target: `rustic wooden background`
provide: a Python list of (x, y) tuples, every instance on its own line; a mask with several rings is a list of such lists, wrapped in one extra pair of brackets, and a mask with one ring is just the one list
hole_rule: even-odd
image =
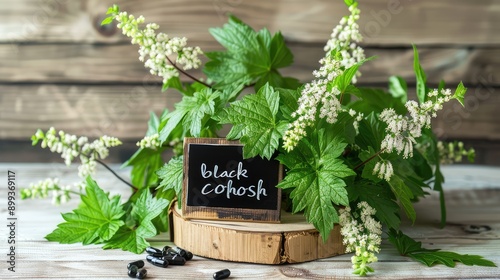
[[(147, 21), (158, 22), (162, 31), (171, 35), (189, 37), (192, 45), (199, 45), (206, 51), (221, 49), (207, 31), (208, 27), (221, 26), (226, 20), (226, 13), (235, 14), (256, 29), (267, 27), (272, 31), (281, 30), (295, 55), (295, 66), (285, 69), (286, 73), (307, 82), (323, 54), (322, 48), (332, 29), (347, 11), (342, 0), (286, 0), (278, 1), (256, 0), (185, 0), (144, 1), (134, 0), (18, 0), (14, 1), (0, 0), (0, 161), (54, 161), (58, 158), (39, 148), (31, 147), (29, 137), (39, 128), (46, 129), (53, 126), (71, 133), (95, 136), (106, 134), (121, 138), (126, 144), (112, 153), (109, 161), (124, 161), (135, 151), (135, 142), (144, 135), (150, 110), (159, 113), (165, 108), (171, 109), (180, 96), (174, 92), (161, 93), (159, 80), (149, 75), (137, 58), (137, 48), (112, 26), (101, 27), (100, 23), (108, 6), (115, 3), (131, 13), (144, 15)], [(500, 165), (500, 123), (496, 120), (500, 100), (500, 0), (451, 0), (429, 1), (393, 0), (361, 0), (360, 7), (362, 11), (360, 26), (365, 38), (364, 45), (367, 55), (377, 55), (378, 59), (363, 66), (360, 85), (386, 87), (388, 76), (396, 74), (403, 76), (414, 87), (411, 42), (418, 46), (422, 63), (431, 84), (436, 85), (442, 79), (454, 87), (461, 79), (469, 89), (464, 110), (456, 102), (443, 110), (434, 125), (440, 139), (460, 139), (477, 150), (477, 163)]]

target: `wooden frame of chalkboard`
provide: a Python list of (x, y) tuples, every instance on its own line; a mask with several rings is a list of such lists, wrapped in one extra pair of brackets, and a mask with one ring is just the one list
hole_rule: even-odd
[(239, 141), (230, 141), (220, 138), (184, 138), (184, 171), (182, 205), (184, 218), (191, 219), (226, 220), (265, 222), (280, 222), (281, 198), (281, 190), (275, 186), (283, 179), (283, 166), (276, 160), (268, 160), (257, 157), (244, 160), (242, 152), (243, 146)]

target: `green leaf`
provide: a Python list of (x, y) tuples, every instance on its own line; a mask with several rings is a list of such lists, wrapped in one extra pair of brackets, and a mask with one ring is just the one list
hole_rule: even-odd
[(186, 111), (177, 109), (165, 115), (165, 124), (159, 133), (159, 138), (162, 143), (173, 139), (172, 135), (174, 131), (178, 131), (178, 130), (182, 131), (182, 121), (185, 116), (187, 113)]
[(402, 205), (405, 212), (408, 217), (414, 223), (416, 219), (416, 213), (413, 207), (412, 200), (414, 196), (411, 190), (400, 177), (395, 173), (391, 178), (391, 179), (388, 183), (396, 197)]
[(362, 100), (354, 101), (350, 106), (357, 111), (368, 115), (373, 112), (380, 113), (387, 108), (394, 108), (398, 114), (406, 114), (407, 110), (405, 107), (405, 100), (403, 103), (403, 98), (399, 97), (395, 97), (389, 93), (383, 90), (374, 88), (359, 88), (351, 93)]
[(146, 240), (146, 238), (150, 238), (156, 236), (158, 232), (153, 223), (152, 220), (162, 213), (164, 213), (170, 202), (165, 199), (154, 198), (148, 189), (143, 189), (139, 197), (134, 203), (131, 213), (132, 218), (136, 221), (137, 228), (131, 229), (123, 226), (116, 235), (103, 246), (104, 249), (116, 248), (137, 253), (142, 253), (149, 244)]
[(377, 184), (368, 180), (362, 180), (352, 184), (347, 187), (350, 201), (366, 201), (368, 204), (376, 209), (375, 217), (390, 228), (398, 229), (401, 222), (399, 214), (399, 205), (395, 202), (395, 198), (389, 187), (384, 182)]
[(408, 93), (407, 85), (406, 81), (401, 77), (397, 76), (391, 76), (389, 79), (389, 92), (393, 97), (401, 100), (401, 103), (405, 104), (407, 100), (407, 91)]
[(218, 95), (214, 94), (212, 90), (208, 88), (200, 92), (195, 92), (193, 96), (185, 96), (181, 101), (175, 105), (176, 109), (182, 111), (186, 112), (185, 117), (182, 123), (185, 130), (190, 132), (191, 135), (195, 137), (200, 137), (203, 123), (206, 115), (213, 115), (215, 111), (215, 103), (214, 99), (216, 99)]
[(275, 69), (286, 67), (293, 63), (293, 55), (289, 48), (286, 46), (284, 38), (280, 32), (276, 32), (271, 41), (269, 52), (270, 52), (271, 66), (274, 70)]
[(279, 92), (280, 99), (280, 103), (279, 108), (282, 115), (284, 119), (288, 120), (291, 122), (293, 119), (291, 115), (294, 112), (298, 109), (298, 98), (299, 98), (301, 94), (300, 90), (296, 89), (289, 89), (277, 88), (279, 89), (274, 89)]
[(490, 267), (497, 267), (495, 263), (486, 259), (481, 256), (477, 255), (460, 254), (452, 252), (436, 250), (432, 250), (423, 248), (421, 243), (402, 233), (401, 231), (391, 230), (389, 233), (389, 241), (397, 248), (401, 255), (409, 257), (430, 267), (438, 264), (442, 264), (451, 267), (455, 267), (456, 263), (459, 262), (470, 266), (474, 265)]
[(227, 102), (229, 98), (233, 97), (233, 91), (227, 91), (222, 92), (218, 91), (215, 91), (210, 88), (203, 87), (200, 91), (196, 91), (191, 96), (185, 95), (180, 102), (175, 104), (175, 110), (170, 113), (166, 116), (166, 121), (165, 125), (161, 130), (159, 139), (163, 142), (173, 138), (172, 134), (177, 131), (182, 133), (175, 137), (182, 138), (186, 136), (199, 137), (205, 136), (210, 137), (214, 134), (212, 132), (217, 124), (211, 118), (218, 114), (220, 110)]
[(118, 5), (114, 4), (113, 6), (109, 7), (106, 13), (107, 15), (110, 14), (118, 14), (120, 10)]
[(318, 121), (318, 127), (322, 127), (326, 129), (330, 130), (330, 134), (334, 135), (343, 141), (347, 141), (348, 144), (354, 144), (356, 135), (356, 130), (354, 127), (354, 117), (350, 116), (348, 112), (341, 112), (338, 114), (337, 121), (333, 125), (329, 124), (324, 120)]
[(62, 215), (65, 221), (58, 225), (56, 229), (45, 237), (49, 241), (55, 241), (66, 244), (81, 242), (84, 244), (91, 244), (109, 240), (118, 230), (124, 223), (121, 219), (125, 212), (120, 204), (120, 196), (115, 196), (110, 200), (107, 194), (89, 177), (87, 177), (86, 184), (85, 195), (81, 195), (82, 203), (71, 213), (67, 213)]
[(157, 150), (141, 148), (136, 151), (132, 157), (123, 164), (121, 168), (132, 166), (131, 175), (131, 184), (139, 188), (143, 188), (154, 185), (157, 181), (157, 177), (155, 172), (161, 167), (163, 163), (162, 154), (165, 150), (165, 148), (161, 148)]
[(370, 60), (374, 59), (374, 57), (370, 57), (353, 65), (344, 71), (331, 82), (330, 86), (336, 85), (340, 92), (344, 93), (348, 88), (351, 85), (353, 77), (355, 76), (358, 71), (359, 67), (366, 62)]
[(115, 249), (119, 248), (128, 251), (138, 254), (142, 253), (150, 244), (148, 243), (144, 237), (140, 236), (139, 231), (131, 229), (127, 227), (121, 227), (118, 232), (114, 235), (112, 239), (107, 242), (103, 247), (103, 249)]
[[(412, 201), (418, 199), (418, 197), (422, 197), (427, 193), (423, 190), (429, 187), (420, 176), (416, 173), (417, 167), (414, 166), (419, 163), (415, 161), (414, 162), (414, 158), (408, 159), (404, 159), (401, 157), (397, 156), (393, 153), (390, 159), (392, 164), (394, 168), (394, 174), (398, 176), (403, 182), (408, 189), (412, 194)], [(425, 165), (425, 162), (420, 164)], [(414, 156), (418, 154), (416, 152)]]
[(464, 100), (465, 94), (467, 90), (467, 88), (462, 84), (464, 83), (460, 82), (456, 89), (454, 94), (452, 97), (458, 100), (463, 107), (464, 105)]
[(381, 124), (381, 122), (377, 119), (376, 114), (372, 112), (359, 122), (359, 133), (356, 137), (356, 143), (360, 148), (364, 150), (369, 150), (371, 146), (373, 150), (378, 150), (382, 149), (380, 147), (381, 143), (385, 136), (385, 128)]
[(172, 158), (170, 161), (157, 171), (158, 176), (161, 181), (157, 189), (158, 190), (166, 191), (172, 188), (175, 192), (179, 201), (183, 200), (182, 199), (183, 172), (183, 156), (180, 157)]
[[(379, 161), (377, 156), (366, 163), (363, 168), (362, 174), (362, 178), (368, 179), (376, 183), (380, 182), (382, 180), (378, 176), (373, 174), (373, 170), (375, 166), (378, 161)], [(376, 152), (371, 146), (367, 148), (369, 149), (368, 150), (364, 150), (359, 153), (359, 159), (363, 162), (367, 161), (369, 159), (374, 155), (376, 154)]]
[(427, 90), (426, 87), (426, 76), (424, 71), (420, 64), (418, 51), (415, 45), (413, 45), (414, 53), (414, 70), (416, 77), (416, 87), (417, 95), (418, 99), (421, 104), (425, 102)]
[(167, 89), (172, 88), (178, 90), (180, 93), (185, 94), (186, 89), (183, 87), (182, 82), (181, 82), (179, 77), (174, 76), (174, 77), (169, 78), (162, 86), (162, 92), (166, 91)]
[(273, 86), (284, 87), (289, 82), (280, 75), (277, 69), (288, 66), (293, 62), (293, 55), (285, 43), (283, 36), (278, 32), (272, 37), (267, 29), (263, 29), (257, 32), (237, 18), (231, 15), (227, 24), (220, 28), (212, 28), (209, 30), (212, 35), (227, 50), (223, 52), (210, 52), (205, 55), (211, 60), (205, 64), (204, 72), (210, 80), (214, 81), (216, 88), (223, 89), (233, 86), (236, 84), (248, 86), (253, 83), (258, 83), (257, 89), (267, 83)]
[(146, 133), (146, 136), (150, 136), (155, 134), (158, 133), (159, 128), (160, 124), (160, 120), (159, 119), (154, 112), (150, 112), (150, 118), (148, 122), (148, 129)]
[(138, 200), (134, 204), (132, 211), (132, 215), (139, 225), (137, 231), (142, 237), (147, 238), (155, 236), (158, 232), (151, 221), (156, 217), (162, 213), (169, 206), (169, 201), (165, 199), (158, 198), (154, 198), (148, 188), (142, 191), (142, 192)]
[(101, 26), (109, 24), (113, 22), (114, 18), (114, 16), (109, 16), (111, 17), (108, 17), (103, 20), (102, 19)]
[(345, 4), (349, 7), (357, 2), (355, 1), (357, 0), (344, 0)]
[(231, 103), (230, 107), (224, 109), (223, 113), (218, 116), (218, 120), (222, 123), (230, 123), (234, 126), (229, 133), (230, 136), (241, 136), (240, 142), (244, 144), (243, 153), (243, 157), (248, 158), (259, 155), (265, 158), (270, 159), (278, 148), (280, 141), (287, 126), (286, 122), (277, 120), (276, 116), (279, 110), (279, 104), (280, 100), (279, 93), (272, 88), (268, 83), (255, 94), (246, 95), (243, 99)]
[(303, 210), (308, 221), (314, 225), (320, 233), (324, 241), (327, 239), (335, 223), (338, 222), (338, 215), (334, 205), (348, 205), (348, 196), (345, 188), (346, 184), (342, 178), (355, 175), (354, 171), (344, 164), (344, 161), (338, 158), (342, 153), (347, 144), (327, 136), (323, 129), (319, 132), (312, 133), (310, 138), (304, 138), (292, 152), (285, 154), (279, 154), (278, 159), (289, 168), (286, 177), (281, 181), (277, 187), (284, 189), (294, 189), (290, 194), (293, 201), (293, 210), (295, 213)]

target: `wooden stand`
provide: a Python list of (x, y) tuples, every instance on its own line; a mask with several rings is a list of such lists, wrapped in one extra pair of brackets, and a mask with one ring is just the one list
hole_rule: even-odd
[(342, 254), (346, 251), (340, 233), (340, 226), (336, 225), (332, 231), (326, 243), (323, 242), (318, 232), (313, 225), (309, 224), (302, 215), (293, 215), (283, 211), (280, 224), (272, 223), (261, 223), (203, 220), (187, 220), (182, 217), (182, 212), (174, 203), (171, 218), (173, 228), (171, 228), (173, 242), (178, 246), (187, 250), (199, 256), (221, 260), (267, 264), (299, 263)]

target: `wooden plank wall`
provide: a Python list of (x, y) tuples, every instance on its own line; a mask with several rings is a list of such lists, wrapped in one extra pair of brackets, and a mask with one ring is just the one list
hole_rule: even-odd
[[(71, 133), (95, 136), (105, 134), (121, 137), (127, 144), (112, 154), (111, 162), (123, 160), (135, 150), (134, 143), (144, 135), (149, 111), (159, 113), (165, 108), (171, 109), (180, 96), (174, 92), (161, 93), (159, 80), (149, 75), (137, 58), (137, 49), (113, 26), (101, 27), (100, 23), (108, 6), (115, 3), (131, 13), (144, 15), (147, 21), (158, 22), (162, 31), (171, 35), (189, 37), (192, 45), (198, 45), (205, 51), (221, 49), (207, 31), (208, 27), (220, 26), (227, 20), (226, 13), (232, 13), (257, 29), (268, 27), (272, 32), (281, 30), (295, 55), (295, 64), (284, 71), (307, 82), (323, 54), (322, 49), (334, 26), (347, 11), (342, 0), (252, 0), (153, 0), (149, 1), (129, 0), (0, 0), (0, 161), (46, 161), (54, 159), (48, 153), (30, 147), (28, 139), (39, 128), (55, 127)], [(431, 84), (436, 85), (442, 78), (452, 86), (462, 80), (469, 89), (465, 110), (454, 104), (447, 106), (435, 122), (436, 131), (442, 139), (459, 139), (477, 148), (479, 164), (500, 164), (499, 155), (500, 125), (496, 113), (500, 104), (500, 0), (451, 0), (429, 1), (393, 0), (361, 0), (360, 7), (362, 11), (360, 26), (365, 38), (364, 45), (367, 55), (377, 55), (378, 59), (363, 66), (359, 85), (385, 87), (389, 75), (402, 75), (414, 87), (411, 42), (419, 46), (421, 61)]]

